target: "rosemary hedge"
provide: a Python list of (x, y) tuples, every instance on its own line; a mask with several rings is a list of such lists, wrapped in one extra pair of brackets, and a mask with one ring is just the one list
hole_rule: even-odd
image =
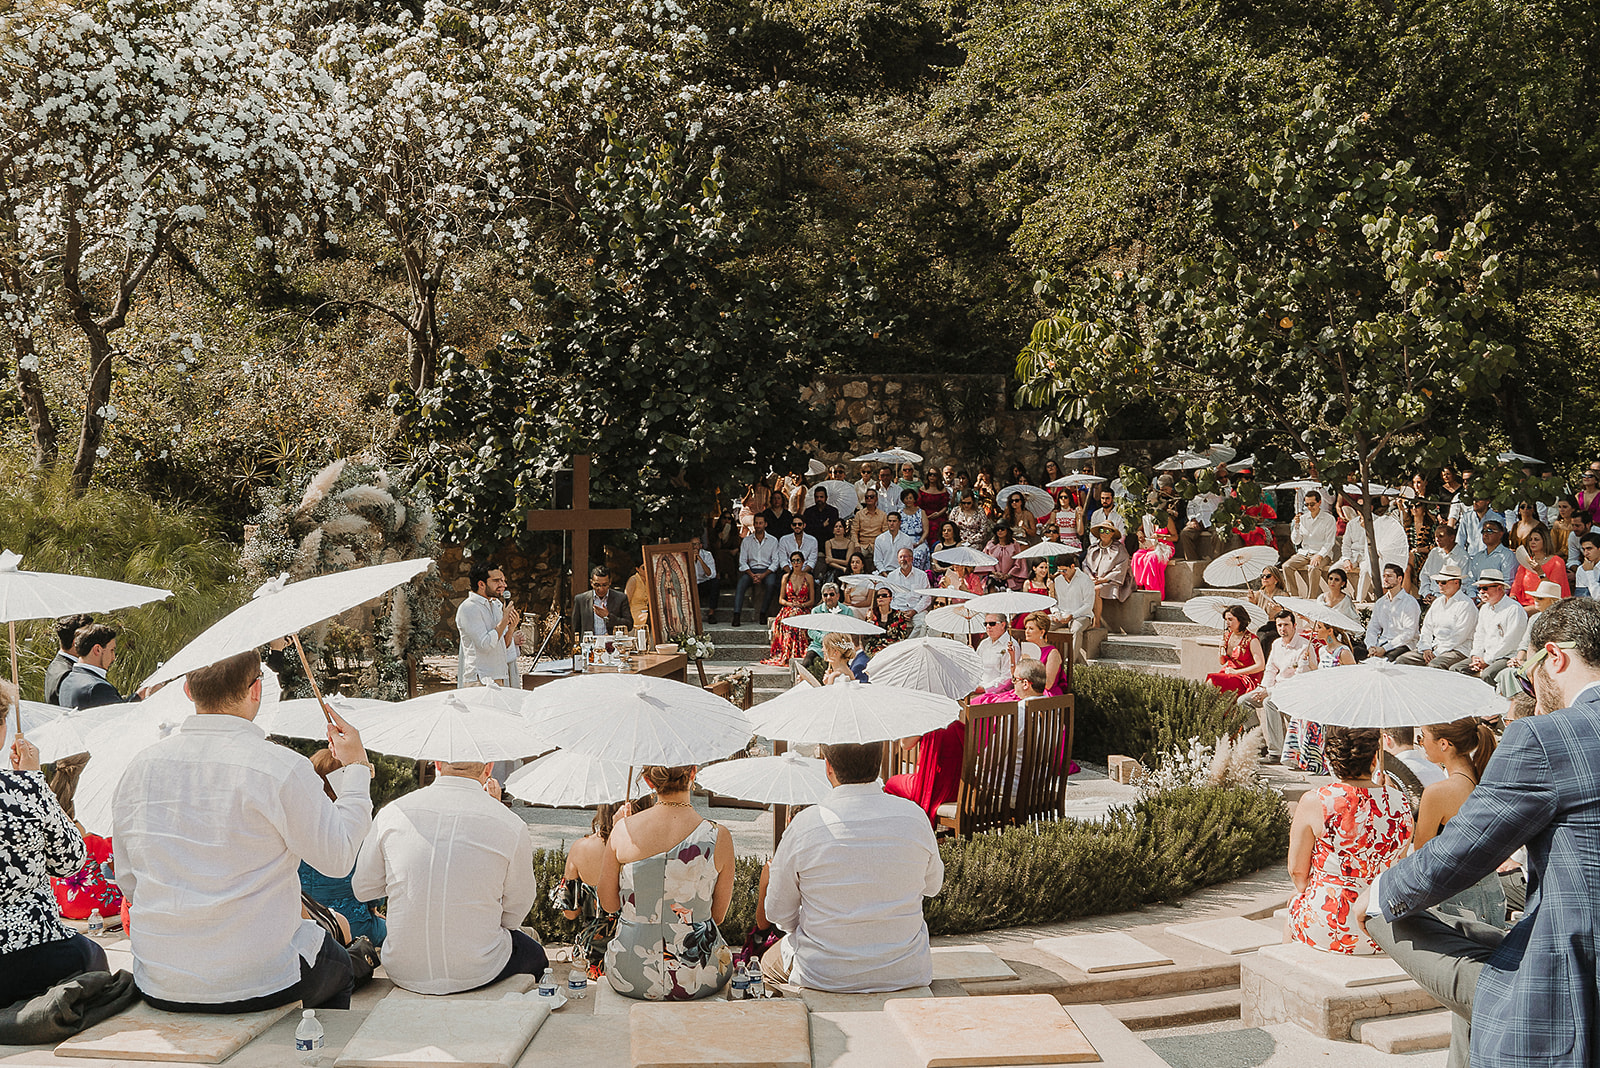
[(1197, 737), (1206, 744), (1214, 744), (1218, 737), (1230, 735), (1241, 729), (1246, 716), (1231, 697), (1206, 684), (1169, 676), (1094, 666), (1079, 666), (1072, 677), (1075, 700), (1074, 756), (1100, 764), (1111, 754), (1131, 756), (1152, 767), (1157, 757), (1175, 747), (1186, 749), (1190, 738)]

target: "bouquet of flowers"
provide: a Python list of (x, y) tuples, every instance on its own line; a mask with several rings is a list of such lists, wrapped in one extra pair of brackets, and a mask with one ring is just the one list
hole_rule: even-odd
[(715, 644), (704, 636), (690, 632), (677, 636), (675, 640), (681, 650), (691, 660), (709, 660), (713, 658), (715, 653)]

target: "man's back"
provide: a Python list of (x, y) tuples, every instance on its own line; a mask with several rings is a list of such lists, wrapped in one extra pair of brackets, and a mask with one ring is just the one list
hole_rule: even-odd
[(63, 676), (58, 689), (58, 703), (63, 707), (82, 710), (120, 702), (125, 699), (106, 678), (80, 662), (72, 666)]
[(369, 768), (347, 768), (337, 781), (340, 801), (330, 804), (308, 760), (270, 741), (256, 724), (232, 715), (194, 715), (183, 721), (176, 733), (137, 754), (117, 785), (113, 805), (113, 835), (117, 876), (135, 919), (131, 933), (135, 978), (141, 991), (169, 1002), (215, 1004), (244, 1000), (280, 991), (300, 980), (299, 957), (314, 958), (324, 939), (319, 927), (301, 919), (297, 865), (302, 858), (323, 872), (348, 872), (370, 818)]
[(937, 893), (943, 880), (943, 865), (926, 814), (914, 803), (884, 793), (880, 782), (839, 785), (822, 802), (800, 813), (790, 824), (772, 864), (765, 909), (774, 923), (789, 931), (795, 953), (790, 979), (802, 987), (841, 992), (868, 992), (904, 989), (929, 983), (932, 967), (922, 900)]
[(386, 973), (399, 985), (420, 993), (441, 994), (469, 990), (495, 979), (512, 954), (509, 930), (518, 928), (534, 903), (536, 889), (532, 871), (531, 847), (525, 824), (486, 793), (477, 779), (443, 774), (432, 784), (389, 803), (374, 821), (353, 874), (352, 885), (358, 899), (388, 896), (388, 936), (382, 949)]
[(61, 684), (66, 675), (76, 663), (76, 659), (64, 651), (59, 651), (47, 667), (44, 683), (45, 701), (51, 704), (60, 704), (59, 693)]

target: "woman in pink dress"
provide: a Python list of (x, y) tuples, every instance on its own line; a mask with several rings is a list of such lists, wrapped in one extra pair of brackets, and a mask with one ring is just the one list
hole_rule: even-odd
[(1015, 542), (1009, 525), (1003, 522), (996, 526), (992, 540), (986, 545), (983, 551), (997, 560), (996, 565), (979, 571), (992, 577), (1000, 588), (1020, 589), (1023, 581), (1028, 576), (1027, 560), (1015, 560), (1015, 555), (1022, 547)]
[(1221, 670), (1208, 675), (1206, 681), (1222, 691), (1241, 695), (1255, 688), (1265, 670), (1265, 658), (1262, 654), (1260, 640), (1249, 628), (1249, 618), (1244, 606), (1232, 605), (1224, 610), (1224, 630), (1219, 660)]
[(1378, 953), (1378, 946), (1363, 933), (1351, 912), (1356, 901), (1376, 876), (1404, 853), (1413, 836), (1413, 820), (1405, 794), (1396, 787), (1378, 785), (1374, 779), (1381, 751), (1380, 731), (1375, 728), (1358, 729), (1328, 726), (1323, 750), (1338, 780), (1302, 796), (1292, 821), (1287, 869), (1298, 892), (1289, 905), (1289, 937), (1324, 951), (1348, 954)]
[(1550, 580), (1560, 587), (1562, 597), (1570, 596), (1571, 592), (1564, 559), (1552, 554), (1547, 555), (1548, 531), (1541, 522), (1524, 536), (1523, 544), (1517, 549), (1516, 556), (1520, 565), (1508, 591), (1531, 615), (1537, 612), (1532, 594), (1542, 581)]
[(1156, 592), (1161, 600), (1165, 600), (1165, 575), (1167, 567), (1174, 555), (1174, 537), (1165, 525), (1155, 528), (1153, 535), (1146, 535), (1143, 530), (1139, 531), (1140, 549), (1133, 554), (1131, 561), (1132, 570), (1139, 588)]

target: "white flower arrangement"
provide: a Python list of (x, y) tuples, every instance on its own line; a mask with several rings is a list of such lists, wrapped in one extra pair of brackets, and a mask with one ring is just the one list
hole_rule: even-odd
[(716, 650), (715, 644), (702, 634), (686, 633), (675, 639), (680, 648), (690, 660), (709, 660), (713, 658)]

